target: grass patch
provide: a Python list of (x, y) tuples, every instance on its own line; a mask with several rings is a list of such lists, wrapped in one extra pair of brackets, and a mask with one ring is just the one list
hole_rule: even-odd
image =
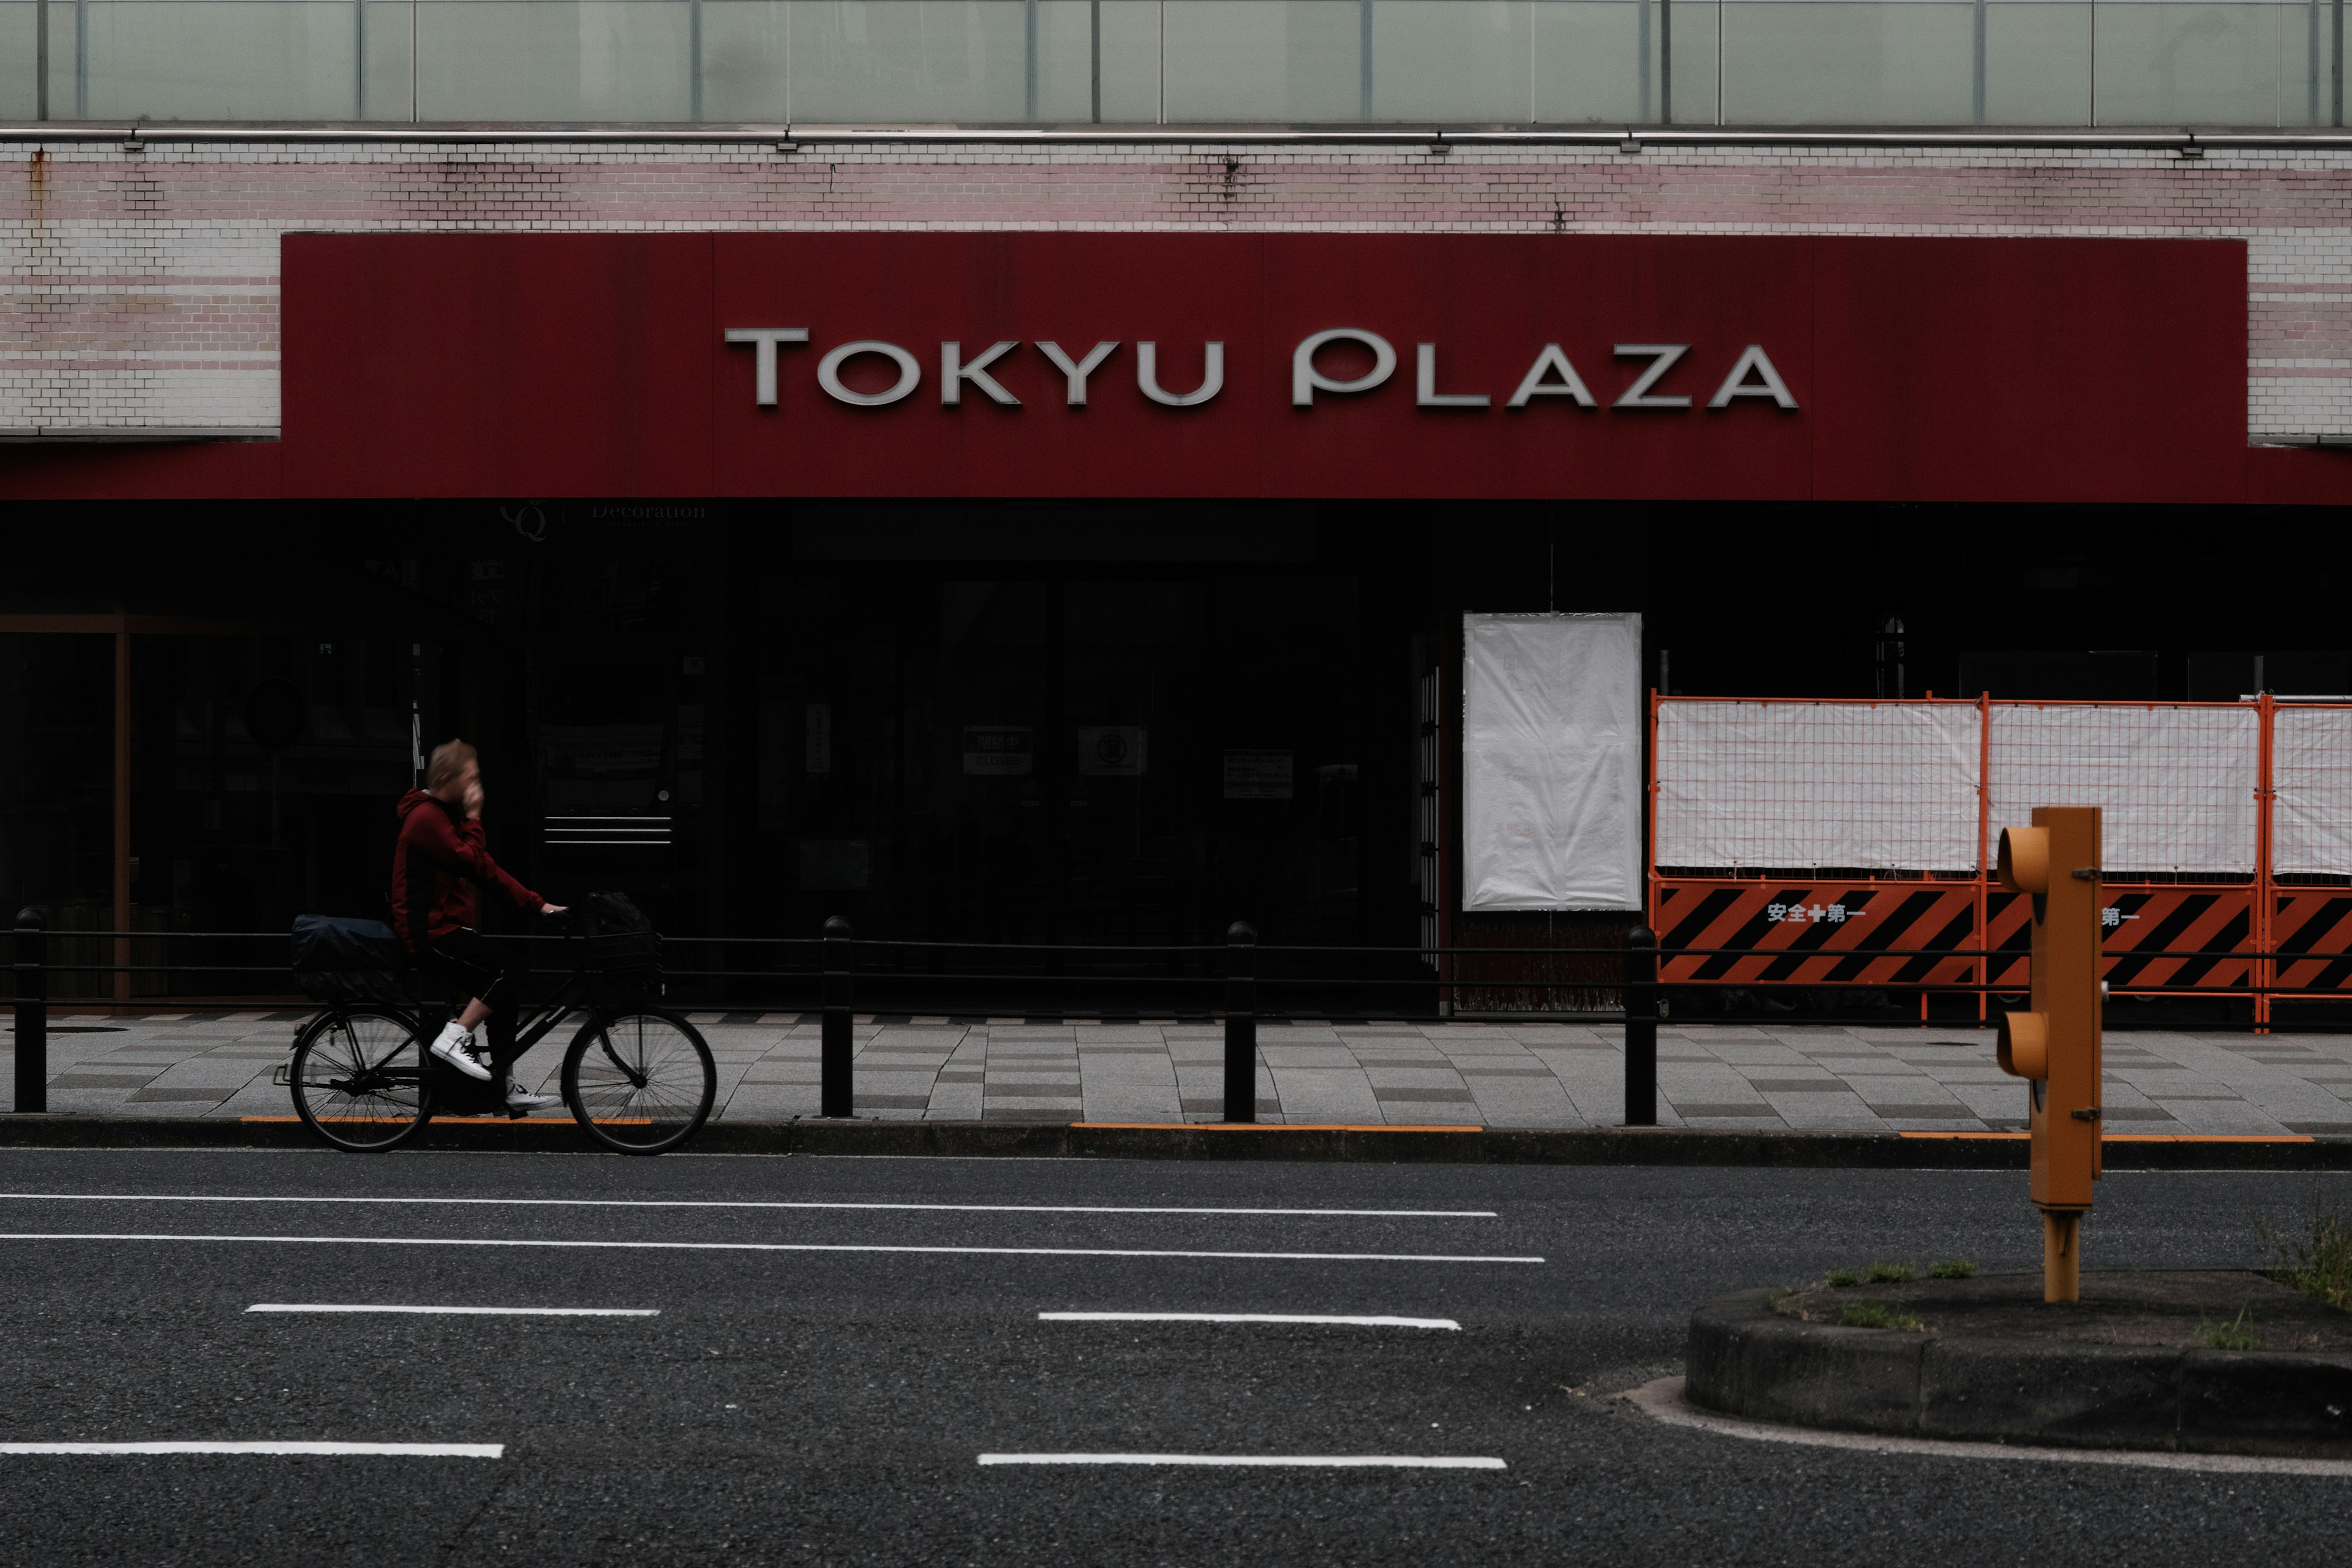
[(2269, 1272), (2271, 1278), (2341, 1310), (2352, 1310), (2352, 1226), (2338, 1209), (2319, 1209), (2315, 1203), (2306, 1236), (2300, 1239), (2284, 1239), (2264, 1227), (2262, 1236), (2276, 1248), (2277, 1263)]
[(1775, 1312), (1786, 1315), (1790, 1310), (1788, 1304), (1797, 1292), (1797, 1288), (1786, 1285), (1772, 1288), (1768, 1303)]
[(2201, 1314), (2198, 1331), (2198, 1339), (2210, 1348), (2226, 1351), (2256, 1351), (2262, 1347), (2250, 1319), (2250, 1308), (2243, 1308), (2234, 1320), (2218, 1325), (2209, 1321)]
[(1925, 1329), (1924, 1321), (1915, 1316), (1897, 1312), (1882, 1303), (1854, 1302), (1844, 1305), (1841, 1321), (1849, 1327), (1918, 1331)]
[(1929, 1279), (1956, 1280), (1970, 1279), (1977, 1273), (1978, 1266), (1973, 1260), (1956, 1259), (1935, 1262), (1927, 1270)]
[(1912, 1265), (1872, 1261), (1867, 1267), (1866, 1276), (1869, 1283), (1906, 1283), (1915, 1279), (1916, 1270)]
[(1859, 1286), (1864, 1282), (1864, 1276), (1862, 1271), (1848, 1269), (1830, 1269), (1825, 1276), (1826, 1283), (1832, 1287), (1843, 1289)]

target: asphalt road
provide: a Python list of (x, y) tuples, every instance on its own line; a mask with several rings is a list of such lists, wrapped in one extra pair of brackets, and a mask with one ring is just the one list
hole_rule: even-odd
[[(1686, 1312), (1710, 1295), (1878, 1258), (1973, 1258), (1988, 1268), (2039, 1267), (2039, 1230), (2018, 1174), (871, 1159), (74, 1152), (0, 1150), (0, 1443), (286, 1440), (501, 1446), (501, 1458), (76, 1455), (0, 1458), (0, 1539), (16, 1563), (1788, 1563), (2344, 1562), (2352, 1480), (1878, 1455), (1762, 1444), (1658, 1425), (1608, 1394), (1679, 1368)], [(2116, 1173), (2085, 1237), (2090, 1266), (2211, 1267), (2261, 1262), (2260, 1222), (2293, 1226), (2341, 1179), (2225, 1173)], [(1497, 1458), (1505, 1468), (1360, 1469), (983, 1465), (980, 1457), (1135, 1453)], [(1458, 1321), (1459, 1328), (1039, 1320), (1059, 1311), (1381, 1315)], [(628, 1308), (651, 1318), (251, 1313), (254, 1304)]]

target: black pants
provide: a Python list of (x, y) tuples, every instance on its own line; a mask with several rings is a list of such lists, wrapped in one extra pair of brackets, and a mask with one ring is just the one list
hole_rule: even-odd
[(515, 1048), (515, 1009), (527, 966), (512, 947), (471, 931), (460, 931), (433, 939), (423, 958), (426, 973), (451, 994), (454, 1005), (462, 1006), (464, 998), (478, 999), (492, 1009), (484, 1029), (496, 1084), (502, 1084), (520, 1051)]

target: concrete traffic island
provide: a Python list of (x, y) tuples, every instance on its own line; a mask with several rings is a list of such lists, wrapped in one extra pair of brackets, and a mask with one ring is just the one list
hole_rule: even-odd
[[(1748, 1291), (1713, 1300), (1692, 1316), (1684, 1399), (1699, 1409), (1755, 1421), (1895, 1436), (2074, 1447), (2352, 1459), (2352, 1315), (2252, 1272), (2085, 1271), (2079, 1302), (2045, 1303), (2039, 1273)], [(2215, 1341), (2255, 1348), (2215, 1349)]]

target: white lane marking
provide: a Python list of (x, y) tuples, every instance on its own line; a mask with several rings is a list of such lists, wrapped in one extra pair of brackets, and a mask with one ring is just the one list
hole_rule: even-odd
[(1451, 1319), (1361, 1315), (1312, 1315), (1242, 1313), (1091, 1311), (1039, 1312), (1040, 1321), (1117, 1321), (1265, 1323), (1387, 1327), (1459, 1331), (1459, 1321)]
[(0, 1442), (0, 1455), (50, 1456), (164, 1455), (233, 1455), (447, 1458), (496, 1459), (503, 1457), (503, 1444), (425, 1444), (316, 1441), (152, 1441), (149, 1442)]
[(1685, 1377), (1670, 1375), (1635, 1388), (1622, 1397), (1660, 1423), (1748, 1440), (1880, 1453), (1955, 1458), (2124, 1466), (2210, 1472), (2352, 1477), (2352, 1461), (2164, 1451), (2062, 1448), (1997, 1442), (1916, 1438), (1794, 1427), (1716, 1415), (1689, 1405), (1684, 1396)]
[(245, 1194), (0, 1193), (0, 1201), (69, 1201), (157, 1203), (350, 1204), (438, 1205), (554, 1206), (779, 1210), (1216, 1215), (1254, 1216), (1420, 1218), (1498, 1218), (1496, 1211), (1276, 1208), (945, 1204), (873, 1202), (537, 1199), (519, 1198)]
[(513, 1307), (428, 1305), (255, 1303), (245, 1310), (248, 1313), (302, 1313), (539, 1316), (556, 1317), (650, 1317), (659, 1315), (659, 1309)]
[(987, 1256), (1045, 1256), (1216, 1259), (1538, 1265), (1546, 1261), (1542, 1257), (1423, 1255), (1003, 1247), (586, 1240), (530, 1238), (488, 1238), (112, 1233), (0, 1233), (0, 1242), (84, 1241), (421, 1246), (544, 1248), (735, 1251), (790, 1253), (900, 1254)]
[(982, 1453), (977, 1457), (981, 1466), (1155, 1466), (1348, 1468), (1370, 1468), (1501, 1470), (1507, 1468), (1504, 1460), (1495, 1458), (1447, 1456), (1242, 1456), (1192, 1454), (1099, 1453)]

